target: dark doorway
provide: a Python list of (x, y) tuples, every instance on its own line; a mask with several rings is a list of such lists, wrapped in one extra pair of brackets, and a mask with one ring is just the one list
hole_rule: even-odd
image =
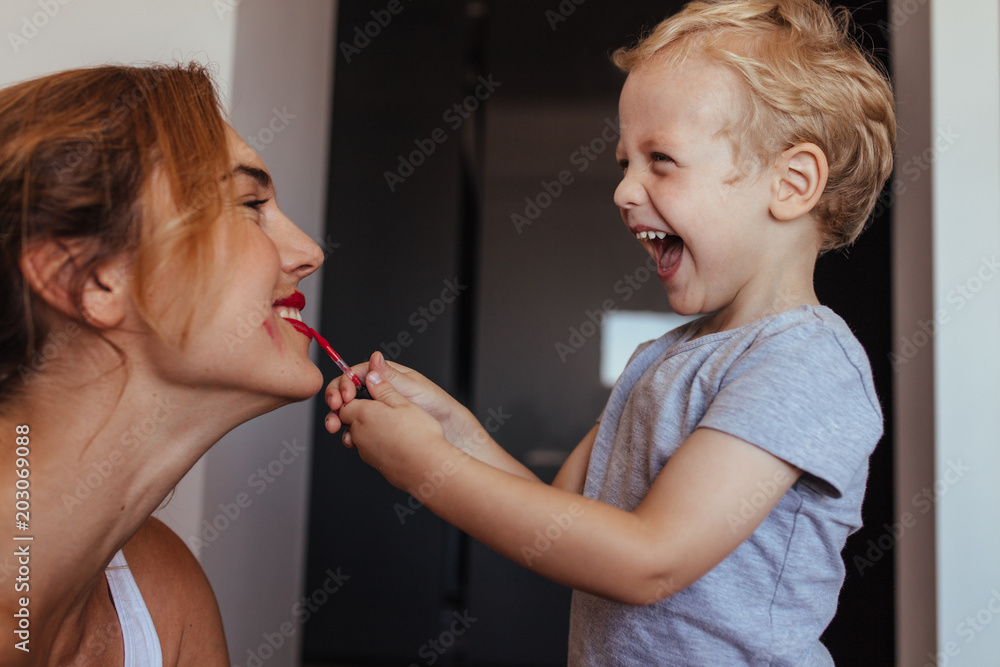
[[(601, 382), (602, 340), (584, 334), (609, 299), (621, 310), (669, 312), (669, 303), (656, 281), (636, 281), (646, 257), (622, 227), (611, 197), (620, 175), (606, 128), (615, 120), (622, 77), (607, 55), (683, 3), (646, 0), (611, 3), (508, 0), (503, 2), (363, 3), (346, 0), (339, 3), (327, 237), (331, 245), (324, 276), (323, 330), (346, 359), (359, 362), (375, 350), (417, 369), (469, 404), (482, 420), (492, 419), (495, 439), (547, 480), (599, 415), (610, 389)], [(351, 577), (310, 615), (305, 626), (305, 661), (318, 664), (565, 665), (570, 592), (516, 565), (447, 526), (415, 501), (391, 487), (316, 423), (306, 592), (321, 588), (331, 570)], [(816, 280), (820, 298), (846, 319), (869, 352), (888, 430), (872, 461), (864, 529), (851, 538), (844, 555), (848, 573), (838, 614), (824, 637), (839, 665), (893, 665), (893, 566), (891, 552), (868, 568), (855, 565), (893, 522), (891, 424), (889, 211), (883, 211), (851, 251), (821, 258)], [(885, 2), (867, 2), (854, 13), (880, 57), (886, 57)], [(477, 619), (460, 633), (449, 633), (457, 614)]]

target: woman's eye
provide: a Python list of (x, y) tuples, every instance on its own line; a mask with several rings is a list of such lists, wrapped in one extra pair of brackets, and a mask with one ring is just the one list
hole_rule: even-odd
[(269, 199), (257, 200), (245, 201), (243, 205), (256, 211), (259, 211), (262, 206), (269, 201)]
[(628, 160), (623, 160), (622, 160), (617, 161), (619, 166), (623, 172), (626, 172), (629, 165), (629, 164)]

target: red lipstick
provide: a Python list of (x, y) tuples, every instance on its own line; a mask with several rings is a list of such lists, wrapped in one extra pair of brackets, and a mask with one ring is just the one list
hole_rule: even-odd
[(305, 299), (303, 294), (299, 290), (288, 296), (273, 303), (273, 307), (287, 307), (300, 310), (304, 308), (305, 304)]
[[(353, 370), (334, 349), (327, 340), (316, 331), (301, 321), (289, 318), (282, 318), (288, 322), (299, 332), (311, 339), (315, 339), (321, 347), (358, 389), (357, 398), (367, 398), (367, 391), (362, 381)], [(305, 297), (297, 291), (290, 296), (275, 302), (274, 307), (287, 307), (301, 310), (305, 305)]]

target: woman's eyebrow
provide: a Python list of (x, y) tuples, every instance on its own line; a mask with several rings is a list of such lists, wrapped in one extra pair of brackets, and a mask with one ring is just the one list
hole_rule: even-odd
[(237, 175), (241, 174), (246, 175), (254, 179), (263, 188), (269, 188), (271, 185), (271, 179), (268, 173), (261, 169), (251, 166), (242, 164), (236, 166), (233, 170), (232, 174)]

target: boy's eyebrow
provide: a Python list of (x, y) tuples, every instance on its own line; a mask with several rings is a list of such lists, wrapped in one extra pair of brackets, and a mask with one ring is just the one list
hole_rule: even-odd
[(674, 138), (665, 133), (659, 132), (641, 142), (641, 147), (646, 148), (653, 146), (675, 148), (677, 147), (678, 143)]

